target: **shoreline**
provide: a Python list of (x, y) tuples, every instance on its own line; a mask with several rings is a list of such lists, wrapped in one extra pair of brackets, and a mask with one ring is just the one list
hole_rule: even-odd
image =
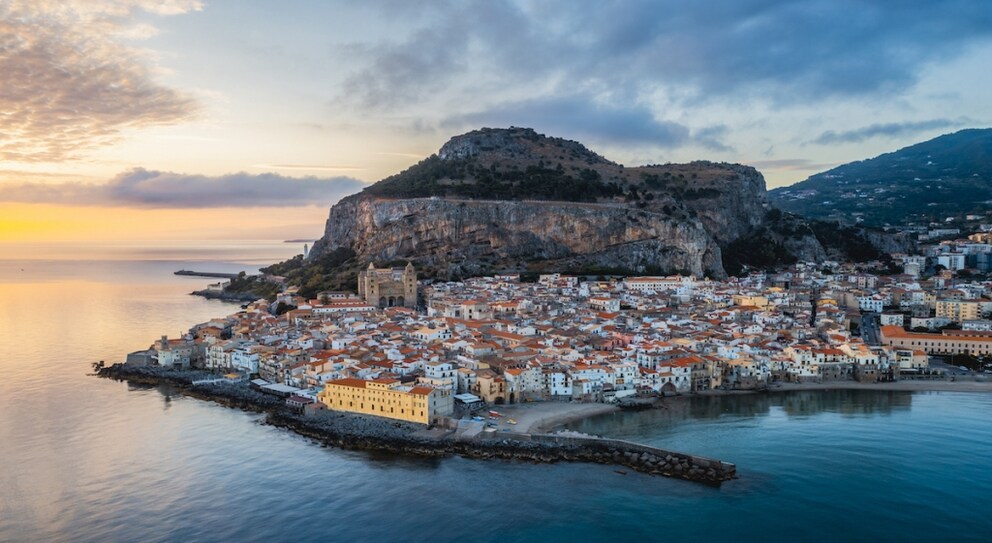
[(787, 383), (769, 388), (769, 392), (782, 392), (808, 390), (861, 390), (884, 391), (931, 392), (962, 392), (983, 393), (992, 392), (992, 381), (964, 380), (947, 381), (943, 380), (904, 380), (886, 383), (859, 383), (851, 381), (842, 381), (834, 383)]
[[(664, 401), (685, 401), (697, 397), (745, 396), (810, 391), (859, 390), (863, 391), (928, 392), (992, 393), (992, 381), (976, 381), (909, 380), (892, 382), (860, 383), (853, 381), (836, 381), (821, 383), (779, 383), (762, 390), (712, 390), (665, 397)], [(497, 423), (497, 430), (514, 429), (529, 433), (551, 433), (561, 430), (570, 423), (609, 413), (625, 411), (616, 405), (600, 403), (577, 403), (561, 401), (540, 401), (536, 402), (493, 407), (503, 416)], [(657, 409), (662, 399), (658, 398), (650, 409)], [(506, 419), (514, 419), (517, 423), (514, 427), (506, 423)]]
[[(527, 433), (549, 433), (554, 429), (569, 423), (607, 413), (617, 412), (621, 409), (615, 405), (600, 403), (577, 403), (561, 401), (543, 401), (527, 403), (498, 406), (492, 408), (502, 415), (497, 424), (497, 430), (511, 429)], [(507, 419), (512, 419), (516, 421), (517, 425), (507, 425)]]
[[(98, 369), (96, 376), (145, 386), (170, 386), (180, 393), (197, 399), (211, 401), (223, 406), (266, 415), (265, 424), (283, 428), (326, 445), (349, 450), (365, 450), (434, 458), (458, 455), (466, 458), (514, 460), (535, 463), (578, 462), (606, 464), (627, 468), (647, 474), (683, 479), (715, 486), (736, 477), (736, 465), (718, 460), (650, 447), (630, 442), (586, 436), (563, 436), (539, 433), (522, 433), (517, 431), (485, 432), (472, 436), (459, 435), (457, 428), (428, 427), (371, 416), (327, 410), (311, 416), (304, 416), (293, 412), (286, 407), (283, 399), (256, 391), (243, 384), (193, 385), (192, 380), (206, 375), (200, 371), (165, 370), (157, 367), (130, 367), (120, 363)], [(570, 419), (574, 420), (617, 409), (604, 404), (562, 404), (566, 408), (552, 415), (541, 416), (527, 425), (527, 430), (547, 427), (549, 423)], [(579, 413), (570, 408), (575, 406), (588, 406)]]
[(204, 289), (190, 292), (189, 295), (200, 296), (207, 299), (236, 303), (251, 303), (263, 297), (250, 293), (232, 293), (224, 291), (219, 291)]
[(708, 396), (773, 393), (812, 390), (826, 391), (835, 390), (897, 391), (912, 392), (954, 392), (987, 393), (992, 392), (992, 380), (904, 380), (891, 382), (861, 383), (853, 381), (834, 381), (818, 383), (776, 383), (765, 389), (757, 390), (713, 390), (681, 395), (676, 397)]

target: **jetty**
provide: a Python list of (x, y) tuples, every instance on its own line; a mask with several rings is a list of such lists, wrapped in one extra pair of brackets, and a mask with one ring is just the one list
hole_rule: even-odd
[(714, 486), (737, 478), (736, 465), (726, 462), (620, 440), (589, 436), (483, 431), (467, 432), (469, 425), (480, 431), (485, 424), (462, 420), (448, 420), (446, 424), (429, 427), (366, 415), (326, 410), (307, 416), (287, 407), (285, 399), (253, 390), (243, 382), (234, 383), (203, 371), (167, 370), (156, 367), (115, 364), (98, 369), (96, 375), (137, 385), (166, 386), (185, 395), (248, 411), (266, 413), (266, 424), (287, 429), (325, 445), (354, 450), (366, 450), (438, 458), (456, 455), (469, 458), (513, 460), (536, 463), (579, 462), (604, 464), (627, 468), (650, 475), (678, 478)]
[(179, 270), (173, 273), (179, 276), (185, 276), (204, 277), (211, 278), (234, 279), (238, 277), (238, 274), (215, 272), (205, 272), (186, 270)]

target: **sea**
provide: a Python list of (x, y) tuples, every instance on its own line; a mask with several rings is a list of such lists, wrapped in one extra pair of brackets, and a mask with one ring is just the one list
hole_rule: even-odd
[(604, 415), (570, 424), (571, 430), (626, 439), (736, 463), (739, 479), (714, 487), (587, 464), (539, 465), (514, 461), (415, 458), (326, 448), (290, 432), (265, 425), (260, 416), (189, 398), (163, 387), (140, 387), (90, 376), (93, 361), (117, 362), (164, 334), (175, 336), (195, 323), (237, 311), (238, 306), (188, 295), (211, 280), (173, 275), (174, 270), (249, 271), (300, 252), (301, 246), (264, 241), (232, 243), (179, 242), (150, 249), (144, 246), (73, 247), (67, 252), (19, 254), (0, 245), (0, 542), (192, 542), (267, 541), (404, 542), (802, 541), (807, 542), (906, 541), (992, 541), (992, 395), (982, 393), (854, 391), (817, 391), (673, 399), (657, 410)]

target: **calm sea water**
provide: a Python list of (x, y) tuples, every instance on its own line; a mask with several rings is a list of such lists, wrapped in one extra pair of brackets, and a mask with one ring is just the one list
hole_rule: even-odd
[[(194, 323), (233, 311), (233, 306), (185, 295), (208, 280), (172, 276), (178, 268), (252, 269), (263, 252), (256, 246), (248, 262), (214, 262), (198, 251), (190, 262), (178, 250), (157, 260), (45, 261), (0, 257), (0, 541), (575, 541), (988, 541), (992, 535), (989, 499), (992, 494), (992, 396), (983, 394), (828, 392), (695, 399), (671, 402), (665, 410), (611, 415), (573, 424), (576, 430), (626, 438), (737, 462), (741, 479), (717, 488), (633, 473), (621, 476), (606, 466), (576, 464), (544, 465), (452, 459), (430, 461), (328, 449), (260, 423), (257, 416), (170, 394), (168, 390), (139, 388), (86, 376), (93, 360), (119, 361), (127, 351), (144, 348), (163, 333), (176, 334)], [(271, 261), (292, 255), (293, 250), (272, 246)]]

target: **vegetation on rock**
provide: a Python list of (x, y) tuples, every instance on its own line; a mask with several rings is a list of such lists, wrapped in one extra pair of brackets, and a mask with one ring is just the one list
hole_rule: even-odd
[(812, 176), (799, 183), (770, 191), (768, 196), (778, 207), (807, 217), (852, 222), (860, 219), (865, 224), (878, 226), (904, 224), (912, 220), (924, 224), (970, 213), (987, 214), (992, 196), (992, 129), (968, 129), (936, 138), (867, 160), (852, 162)]

